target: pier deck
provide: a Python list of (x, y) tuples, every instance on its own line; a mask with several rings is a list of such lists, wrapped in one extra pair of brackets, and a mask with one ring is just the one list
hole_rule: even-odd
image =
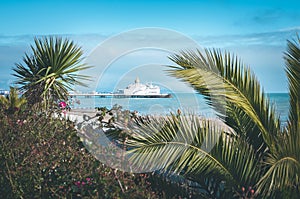
[(69, 96), (74, 97), (78, 96), (91, 97), (109, 98), (170, 98), (172, 97), (171, 94), (163, 94), (145, 95), (127, 95), (123, 94), (109, 93), (71, 93), (73, 94), (69, 94)]

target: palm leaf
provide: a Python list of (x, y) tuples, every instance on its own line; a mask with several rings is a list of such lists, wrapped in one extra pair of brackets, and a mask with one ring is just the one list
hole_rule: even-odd
[(197, 174), (205, 177), (210, 177), (214, 176), (215, 180), (221, 178), (231, 185), (238, 186), (239, 184), (252, 185), (256, 182), (257, 178), (256, 170), (257, 166), (254, 151), (251, 146), (239, 139), (230, 128), (225, 125), (221, 125), (220, 121), (208, 120), (204, 120), (192, 115), (186, 116), (174, 116), (166, 118), (152, 118), (149, 123), (141, 124), (130, 130), (131, 139), (127, 143), (130, 149), (129, 153), (134, 166), (145, 169), (152, 170), (162, 170), (166, 172), (170, 171), (184, 174), (191, 177)]
[[(194, 52), (182, 52), (169, 57), (179, 66), (170, 66), (172, 69), (168, 71), (172, 75), (192, 85), (194, 89), (203, 94), (209, 105), (211, 105), (219, 114), (222, 118), (225, 114), (235, 115), (230, 121), (225, 119), (228, 125), (233, 126), (237, 131), (235, 132), (242, 132), (239, 130), (248, 126), (247, 130), (247, 137), (254, 137), (258, 138), (262, 136), (263, 140), (258, 145), (260, 148), (262, 145), (264, 149), (269, 148), (270, 150), (274, 150), (274, 142), (273, 135), (277, 134), (280, 128), (279, 117), (275, 114), (275, 110), (274, 106), (271, 106), (269, 101), (261, 89), (260, 84), (250, 70), (241, 63), (238, 58), (226, 52), (223, 54), (217, 50), (213, 50), (211, 51), (206, 49), (204, 55), (200, 51)], [(242, 115), (246, 119), (240, 120), (239, 115)], [(258, 129), (255, 131), (249, 131), (249, 129)], [(244, 123), (245, 121), (252, 121), (245, 124)]]
[(270, 195), (278, 190), (282, 192), (289, 190), (288, 192), (297, 192), (297, 194), (300, 194), (300, 159), (299, 150), (300, 136), (294, 137), (289, 135), (280, 140), (281, 145), (277, 147), (279, 148), (277, 153), (269, 155), (264, 162), (268, 168), (266, 172), (261, 178), (257, 185), (258, 191), (265, 195)]
[(8, 108), (10, 104), (9, 103), (9, 99), (4, 96), (0, 95), (0, 105), (4, 107), (6, 110)]
[(0, 105), (4, 106), (5, 109), (11, 111), (13, 114), (16, 110), (16, 109), (20, 108), (26, 104), (26, 99), (23, 97), (19, 97), (19, 94), (17, 89), (13, 87), (10, 87), (10, 91), (8, 96), (0, 96)]
[(299, 36), (297, 36), (297, 40), (292, 41), (288, 41), (288, 46), (287, 51), (284, 56), (286, 65), (286, 70), (289, 86), (290, 107), (288, 123), (289, 125), (289, 130), (290, 132), (294, 132), (298, 134), (300, 131), (300, 44), (300, 40)]
[(298, 36), (297, 39), (292, 42), (288, 40), (288, 47), (284, 57), (286, 65), (286, 70), (289, 86), (290, 106), (288, 124), (284, 131), (277, 135), (277, 141), (276, 150), (269, 154), (264, 161), (264, 163), (268, 169), (257, 184), (258, 190), (264, 194), (273, 196), (276, 192), (296, 194), (285, 197), (297, 197), (300, 193), (300, 144), (300, 111), (300, 45), (299, 47), (300, 40)]
[[(67, 39), (48, 37), (34, 38), (34, 46), (31, 46), (32, 53), (31, 57), (26, 54), (23, 60), (25, 64), (16, 64), (16, 68), (13, 69), (16, 74), (12, 74), (17, 77), (16, 83), (22, 85), (21, 89), (25, 91), (25, 95), (30, 98), (30, 96), (38, 98), (36, 99), (42, 99), (47, 104), (49, 100), (54, 102), (59, 99), (67, 99), (68, 90), (72, 90), (74, 85), (86, 86), (81, 80), (89, 80), (88, 76), (76, 74), (80, 71), (91, 67), (81, 63), (83, 53), (80, 47), (79, 47)], [(31, 99), (34, 102), (39, 100)], [(35, 96), (31, 96), (34, 91)]]

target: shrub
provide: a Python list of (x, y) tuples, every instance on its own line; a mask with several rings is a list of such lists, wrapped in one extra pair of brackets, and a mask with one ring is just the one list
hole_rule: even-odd
[[(63, 119), (50, 117), (46, 114), (42, 113), (36, 113), (29, 109), (19, 111), (18, 114), (8, 114), (0, 109), (0, 192), (2, 197), (7, 198), (181, 198), (189, 198), (198, 195), (191, 192), (180, 183), (172, 182), (168, 180), (162, 175), (154, 173), (136, 174), (123, 172), (109, 167), (100, 162), (86, 150), (77, 134), (73, 122)], [(118, 110), (122, 112), (119, 106)]]
[(55, 198), (59, 197), (68, 198), (120, 198), (156, 198), (154, 193), (150, 190), (145, 178), (131, 174), (114, 170), (102, 164), (89, 154), (82, 144), (79, 138), (72, 122), (55, 118), (49, 117), (43, 114), (38, 114), (29, 112), (22, 112), (18, 115), (13, 117), (5, 114), (1, 111), (0, 124), (1, 128), (0, 133), (0, 192), (2, 197), (9, 198)]

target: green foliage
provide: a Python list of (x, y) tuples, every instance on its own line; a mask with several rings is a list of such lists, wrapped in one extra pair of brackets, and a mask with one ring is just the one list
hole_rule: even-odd
[(81, 48), (74, 44), (73, 42), (66, 39), (50, 37), (44, 37), (42, 38), (35, 38), (35, 46), (31, 46), (32, 54), (30, 55), (26, 54), (23, 58), (24, 64), (18, 63), (13, 69), (15, 73), (13, 75), (17, 77), (16, 83), (20, 85), (28, 101), (31, 105), (43, 102), (43, 108), (49, 108), (54, 101), (61, 100), (67, 100), (67, 96), (68, 90), (72, 90), (72, 86), (77, 85), (84, 85), (80, 80), (85, 80), (89, 77), (77, 74), (79, 71), (90, 68), (84, 64), (81, 64), (83, 52), (82, 52)]
[(170, 66), (169, 73), (174, 76), (188, 83), (197, 91), (205, 97), (207, 103), (217, 112), (220, 119), (212, 120), (207, 120), (194, 115), (182, 114), (159, 118), (156, 117), (134, 124), (127, 133), (129, 139), (127, 143), (130, 147), (129, 153), (135, 165), (150, 169), (160, 169), (166, 172), (175, 172), (195, 182), (205, 190), (204, 195), (209, 198), (255, 198), (298, 198), (300, 194), (300, 65), (300, 41), (299, 37), (294, 42), (288, 41), (288, 47), (285, 55), (287, 76), (289, 82), (290, 104), (290, 112), (287, 126), (282, 127), (277, 113), (255, 76), (237, 57), (227, 52), (206, 49), (203, 53), (199, 51), (194, 52), (186, 51), (174, 55), (169, 58), (178, 65)]
[[(0, 194), (6, 198), (183, 198), (299, 198), (300, 194), (300, 41), (298, 36), (295, 41), (288, 41), (288, 48), (284, 56), (289, 87), (290, 101), (290, 108), (287, 126), (282, 127), (274, 106), (270, 102), (253, 73), (235, 55), (217, 50), (207, 50), (203, 53), (199, 51), (194, 52), (186, 51), (169, 57), (176, 65), (170, 67), (170, 74), (188, 83), (206, 99), (208, 104), (218, 112), (219, 119), (210, 120), (191, 114), (178, 114), (165, 117), (142, 117), (116, 106), (111, 111), (101, 107), (97, 116), (101, 124), (98, 128), (111, 128), (104, 133), (114, 142), (125, 150), (133, 167), (149, 170), (156, 170), (162, 173), (135, 174), (118, 171), (102, 164), (95, 158), (97, 154), (111, 154), (122, 167), (124, 154), (116, 154), (116, 151), (106, 151), (94, 143), (94, 151), (86, 144), (92, 141), (86, 134), (78, 136), (73, 123), (63, 118), (56, 118), (43, 112), (36, 112), (30, 109), (14, 111), (24, 105), (24, 98), (18, 98), (16, 90), (12, 88), (10, 95), (6, 98), (1, 97), (0, 124)], [(59, 99), (66, 99), (67, 91), (72, 85), (81, 84), (80, 80), (87, 78), (74, 73), (88, 67), (80, 63), (82, 50), (69, 41), (51, 38), (35, 39), (35, 47), (31, 46), (33, 53), (30, 57), (26, 54), (23, 60), (26, 66), (18, 64), (14, 71), (30, 105), (43, 103), (44, 108), (51, 107), (51, 104)]]
[(288, 47), (287, 51), (284, 56), (286, 65), (286, 73), (288, 78), (290, 102), (289, 117), (288, 125), (289, 131), (294, 132), (299, 132), (300, 130), (300, 91), (299, 93), (300, 87), (300, 66), (299, 68), (300, 62), (300, 39), (298, 35), (297, 36), (297, 40), (293, 41), (295, 42), (288, 41)]
[[(206, 49), (204, 53), (198, 52), (184, 52), (170, 57), (170, 59), (180, 66), (172, 66), (173, 70), (169, 70), (170, 74), (185, 81), (190, 84), (200, 93), (205, 96), (209, 105), (213, 108), (223, 117), (223, 113), (226, 117), (224, 118), (237, 133), (246, 138), (252, 137), (256, 144), (256, 149), (260, 148), (264, 151), (267, 147), (271, 150), (273, 147), (272, 135), (277, 133), (280, 126), (280, 122), (278, 117), (274, 111), (274, 106), (271, 105), (254, 74), (241, 62), (239, 58), (227, 52), (222, 54), (220, 50), (211, 50)], [(258, 140), (257, 137), (262, 137), (263, 139)]]
[(16, 113), (22, 108), (26, 105), (26, 99), (23, 97), (19, 97), (18, 91), (16, 88), (12, 87), (10, 87), (10, 91), (8, 96), (0, 96), (0, 108), (1, 108), (6, 112), (10, 114)]
[[(27, 109), (22, 109), (26, 102), (25, 97), (19, 98), (16, 89), (12, 88), (10, 94), (7, 98), (1, 97), (0, 122), (0, 189), (1, 197), (8, 198), (171, 198), (197, 196), (197, 193), (192, 193), (180, 184), (167, 182), (160, 175), (152, 174), (135, 174), (123, 172), (106, 166), (97, 160), (85, 147), (82, 142), (83, 136), (78, 136), (73, 123), (63, 118), (55, 117), (51, 114), (55, 109), (57, 100), (67, 100), (67, 91), (75, 84), (84, 85), (78, 80), (84, 80), (88, 78), (75, 73), (89, 67), (80, 63), (82, 54), (81, 49), (68, 40), (64, 40), (60, 38), (47, 37), (40, 39), (35, 39), (35, 46), (31, 46), (32, 55), (27, 55), (23, 58), (24, 64), (16, 64), (16, 68), (13, 69), (17, 78), (16, 84), (20, 84), (28, 103)], [(103, 127), (112, 127), (115, 120), (120, 120), (124, 125), (136, 116), (128, 111), (121, 111), (119, 107), (114, 107), (112, 111), (102, 108), (103, 114), (98, 115)], [(112, 117), (104, 123), (104, 117), (107, 113)], [(127, 137), (124, 133), (123, 139)], [(177, 191), (172, 191), (173, 187)]]
[[(16, 115), (7, 114), (6, 112), (0, 111), (0, 168), (0, 192), (2, 197), (7, 198), (173, 198), (194, 196), (196, 198), (199, 194), (185, 186), (185, 182), (176, 182), (165, 179), (165, 176), (153, 173), (146, 173), (136, 174), (123, 172), (109, 167), (98, 161), (86, 148), (83, 144), (77, 132), (74, 128), (74, 123), (61, 118), (54, 118), (42, 113), (36, 113), (30, 109), (22, 110)], [(119, 107), (115, 107), (112, 111), (105, 108), (100, 109), (106, 113), (114, 113), (118, 112), (118, 119), (124, 121), (130, 111), (122, 111)]]
[(1, 197), (8, 198), (157, 198), (156, 193), (152, 192), (146, 178), (142, 176), (122, 172), (109, 168), (94, 158), (84, 147), (79, 138), (72, 122), (62, 119), (50, 117), (44, 114), (36, 114), (29, 110), (26, 112), (21, 112), (17, 115), (11, 116), (3, 112), (0, 112), (0, 173), (0, 189)]
[[(127, 131), (123, 131), (119, 128), (125, 127), (131, 129), (136, 122), (145, 122), (149, 121), (149, 117), (140, 117), (137, 113), (126, 110), (122, 110), (122, 106), (115, 105), (112, 109), (108, 110), (107, 108), (97, 108), (98, 112), (96, 117), (92, 118), (87, 116), (85, 117), (86, 123), (78, 125), (79, 136), (87, 149), (95, 157), (108, 165), (121, 170), (131, 170), (138, 173), (135, 168), (143, 169), (140, 165), (136, 165), (128, 161), (126, 150), (132, 146), (127, 141), (130, 136)], [(141, 173), (136, 175), (142, 176), (147, 179), (151, 189), (157, 193), (160, 199), (161, 198), (199, 197), (204, 195), (187, 185), (191, 182), (184, 178), (173, 175), (164, 175), (155, 172), (150, 174)], [(103, 131), (103, 127), (109, 130)], [(99, 128), (99, 123), (93, 123), (101, 121)], [(107, 140), (108, 137), (111, 140)]]

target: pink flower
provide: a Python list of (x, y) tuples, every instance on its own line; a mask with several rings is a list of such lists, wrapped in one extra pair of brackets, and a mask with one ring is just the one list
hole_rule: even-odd
[(86, 178), (87, 183), (88, 182), (91, 181), (91, 178)]
[(60, 108), (64, 109), (66, 106), (67, 105), (66, 102), (62, 101), (59, 103)]
[(81, 183), (81, 185), (85, 185), (86, 184), (83, 180)]
[(80, 187), (81, 183), (82, 182), (78, 181), (74, 183), (77, 187)]

